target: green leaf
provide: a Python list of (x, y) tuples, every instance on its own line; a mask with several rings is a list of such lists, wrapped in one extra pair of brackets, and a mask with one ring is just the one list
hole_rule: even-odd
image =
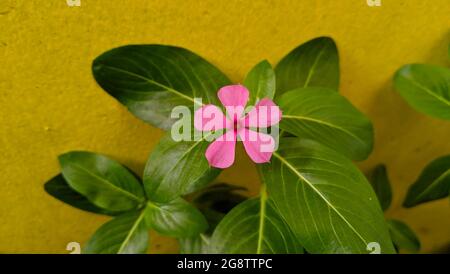
[(339, 57), (336, 45), (332, 38), (326, 37), (318, 37), (303, 44), (296, 48), (283, 58), (275, 68), (277, 87), (277, 96), (287, 91), (302, 87), (323, 87), (335, 90), (339, 90)]
[(372, 150), (373, 144), (373, 127), (370, 121), (364, 114), (360, 112), (344, 97), (338, 93), (328, 89), (322, 88), (301, 88), (286, 93), (277, 101), (283, 113), (283, 116), (280, 124), (280, 128), (299, 137), (315, 140), (337, 151), (354, 160), (362, 160), (366, 159)]
[(397, 249), (403, 250), (407, 250), (413, 252), (418, 252), (420, 249), (420, 242), (418, 238), (415, 234), (410, 228), (409, 226), (402, 222), (397, 220), (388, 220), (387, 222), (390, 234), (394, 244)]
[(126, 213), (115, 218), (101, 226), (90, 239), (83, 251), (83, 253), (92, 254), (135, 254), (146, 253), (149, 239), (148, 232), (144, 220), (144, 211), (132, 212)]
[(422, 203), (439, 199), (449, 196), (450, 192), (450, 155), (446, 155), (438, 158), (429, 163), (424, 169), (414, 184), (409, 189), (406, 197), (403, 206), (408, 207), (412, 207)]
[(252, 106), (256, 104), (259, 100), (264, 98), (273, 99), (275, 92), (275, 86), (276, 88), (275, 79), (275, 73), (270, 63), (266, 59), (253, 67), (246, 77), (244, 81), (244, 86), (246, 86), (250, 92), (250, 99), (247, 105)]
[(71, 188), (67, 183), (63, 176), (59, 174), (48, 181), (44, 186), (45, 191), (50, 195), (59, 200), (69, 205), (82, 210), (94, 213), (108, 215), (117, 215), (119, 212), (111, 212), (96, 206), (89, 201), (88, 199)]
[(207, 229), (208, 225), (206, 220), (199, 210), (181, 198), (178, 198), (168, 203), (162, 204), (160, 203), (148, 202), (145, 212), (145, 221), (148, 227), (152, 228), (161, 234), (174, 237), (190, 237), (195, 236)]
[(296, 240), (295, 236), (285, 222), (278, 213), (272, 201), (268, 200), (264, 193), (261, 198), (250, 199), (240, 204), (229, 212), (219, 224), (215, 230), (210, 241), (209, 249), (211, 253), (230, 254), (278, 254), (303, 253), (303, 249)]
[(141, 205), (145, 201), (144, 192), (142, 186), (135, 176), (125, 167), (119, 163), (103, 155), (88, 152), (74, 151), (59, 156), (59, 160), (63, 176), (71, 188), (83, 195), (91, 202), (97, 206), (112, 211), (124, 211), (134, 209)]
[(271, 163), (260, 165), (261, 177), (267, 185), (269, 195), (282, 215), (306, 250), (310, 253), (369, 253), (366, 249), (371, 242), (377, 242), (381, 247), (381, 253), (395, 253), (381, 209), (374, 192), (364, 176), (353, 164), (350, 160), (330, 149), (310, 140), (294, 138), (283, 138), (280, 142), (279, 150), (273, 153)]
[(382, 208), (384, 212), (389, 208), (392, 200), (392, 194), (390, 182), (387, 174), (386, 165), (381, 164), (376, 166), (371, 175), (369, 180), (376, 194)]
[(395, 75), (394, 81), (396, 89), (400, 94), (409, 104), (411, 106), (418, 111), (433, 116), (437, 118), (450, 120), (450, 70), (446, 68), (431, 65), (417, 64), (403, 66)]
[(153, 150), (147, 162), (144, 173), (144, 185), (146, 193), (150, 200), (161, 203), (168, 202), (182, 195), (190, 193), (203, 187), (217, 177), (220, 173), (220, 169), (210, 167), (205, 155), (206, 150), (209, 144), (204, 139), (189, 142), (185, 141), (177, 142), (172, 139), (169, 132)]
[(96, 80), (101, 87), (123, 104), (137, 117), (155, 126), (165, 130), (169, 129), (174, 121), (170, 116), (172, 108), (182, 105), (194, 108), (194, 98), (202, 98), (204, 104), (211, 103), (219, 106), (216, 93), (220, 87), (230, 84), (230, 80), (215, 67), (199, 56), (183, 48), (161, 45), (131, 45), (113, 49), (104, 53), (95, 59), (92, 66), (93, 73)]
[(208, 225), (208, 230), (196, 236), (188, 238), (179, 238), (180, 252), (184, 254), (206, 254), (208, 251), (209, 240), (211, 235), (218, 224), (231, 209), (247, 199), (246, 197), (236, 192), (247, 190), (245, 188), (225, 183), (218, 183), (201, 190), (193, 198), (193, 203), (201, 212), (206, 218)]

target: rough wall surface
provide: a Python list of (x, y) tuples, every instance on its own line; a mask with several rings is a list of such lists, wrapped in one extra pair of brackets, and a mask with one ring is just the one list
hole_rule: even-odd
[[(405, 220), (420, 236), (426, 252), (450, 242), (450, 215), (448, 200), (430, 203), (407, 211), (400, 206), (408, 187), (427, 163), (436, 157), (450, 152), (450, 123), (427, 117), (412, 110), (392, 89), (392, 77), (396, 69), (405, 63), (420, 62), (448, 65), (447, 46), (450, 41), (449, 0), (382, 0), (382, 7), (369, 7), (364, 0), (278, 0), (254, 1), (218, 0), (199, 1), (193, 0), (154, 1), (150, 0), (81, 0), (81, 7), (68, 7), (65, 0), (38, 1), (34, 0), (0, 0), (0, 252), (66, 253), (66, 243), (73, 241), (83, 243), (108, 218), (82, 212), (62, 204), (46, 194), (43, 189), (44, 182), (59, 172), (56, 156), (70, 150), (90, 150), (111, 155), (141, 173), (148, 154), (161, 136), (162, 132), (136, 119), (122, 106), (97, 86), (90, 72), (91, 61), (102, 52), (120, 45), (146, 43), (172, 44), (188, 48), (210, 60), (237, 82), (241, 82), (246, 72), (264, 57), (274, 64), (295, 46), (317, 36), (328, 35), (336, 40), (341, 56), (341, 92), (374, 121), (376, 132), (375, 150), (370, 159), (360, 165), (365, 171), (380, 162), (387, 163), (394, 186), (394, 203), (387, 216)], [(251, 187), (251, 193), (256, 193), (258, 182), (256, 171), (242, 152), (235, 166), (221, 175), (222, 180)], [(152, 252), (177, 252), (175, 241), (152, 234)]]

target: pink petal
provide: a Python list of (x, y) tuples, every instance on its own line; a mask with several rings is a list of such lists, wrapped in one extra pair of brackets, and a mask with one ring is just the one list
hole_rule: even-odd
[(230, 130), (210, 144), (207, 149), (205, 155), (210, 165), (217, 168), (222, 168), (222, 169), (230, 167), (234, 162), (235, 156), (236, 134), (234, 130)]
[(200, 108), (195, 112), (194, 117), (194, 125), (197, 130), (202, 131), (215, 131), (221, 129), (227, 128), (228, 126), (233, 124), (227, 120), (221, 109), (214, 105), (208, 104), (210, 105), (205, 105)]
[(241, 128), (239, 132), (239, 136), (243, 142), (245, 150), (251, 159), (256, 163), (262, 163), (269, 162), (273, 152), (275, 148), (275, 141), (273, 137), (267, 134), (250, 130), (245, 128)]
[(239, 113), (239, 111), (241, 115), (247, 103), (249, 98), (249, 92), (244, 86), (240, 85), (229, 85), (221, 88), (218, 92), (218, 96), (221, 102), (226, 109), (230, 118), (234, 116), (229, 114), (232, 110), (233, 113)]
[(266, 98), (259, 101), (253, 109), (245, 116), (244, 121), (244, 127), (251, 127), (266, 128), (276, 124), (280, 122), (282, 114), (279, 108), (272, 100)]

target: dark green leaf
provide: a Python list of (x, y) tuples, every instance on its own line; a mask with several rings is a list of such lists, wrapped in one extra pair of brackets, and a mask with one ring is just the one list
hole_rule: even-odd
[(405, 200), (403, 204), (406, 207), (411, 207), (426, 202), (435, 200), (449, 196), (450, 192), (450, 155), (441, 157), (434, 160), (426, 166), (417, 180), (409, 189)]
[(412, 230), (404, 223), (400, 221), (396, 220), (388, 220), (387, 222), (389, 229), (390, 234), (394, 244), (398, 249), (403, 250), (407, 250), (413, 252), (418, 252), (420, 249), (420, 241)]
[(82, 253), (93, 254), (133, 254), (146, 253), (148, 246), (149, 237), (148, 236), (148, 232), (144, 222), (144, 211), (134, 212), (126, 213), (117, 217), (106, 223), (99, 228), (88, 242)]
[(382, 253), (395, 253), (383, 215), (375, 194), (364, 176), (353, 164), (350, 160), (332, 150), (310, 140), (294, 138), (282, 138), (280, 142), (279, 150), (273, 153), (271, 163), (260, 165), (262, 178), (267, 185), (269, 195), (282, 215), (306, 250), (310, 253), (369, 253), (366, 249), (371, 241), (380, 244)]
[(395, 75), (394, 81), (396, 89), (405, 100), (416, 110), (441, 119), (450, 119), (450, 70), (446, 68), (430, 65), (418, 64), (417, 64), (403, 66)]
[(240, 254), (274, 254), (303, 253), (303, 249), (296, 240), (295, 236), (288, 226), (278, 213), (272, 201), (268, 200), (266, 196), (262, 194), (262, 197), (248, 200), (240, 204), (229, 212), (219, 224), (215, 230), (210, 241), (209, 249), (211, 253)]
[(206, 230), (208, 226), (206, 219), (199, 210), (181, 198), (179, 198), (167, 203), (162, 204), (148, 201), (145, 213), (145, 219), (147, 226), (152, 228), (161, 234), (174, 237), (191, 237), (196, 236)]
[(323, 87), (335, 90), (339, 90), (339, 58), (337, 48), (332, 38), (326, 37), (319, 37), (297, 47), (281, 60), (275, 69), (277, 86), (277, 96), (287, 91), (302, 87)]
[(153, 150), (147, 162), (144, 173), (144, 184), (147, 195), (150, 200), (161, 203), (170, 201), (182, 195), (190, 193), (205, 186), (218, 176), (220, 169), (210, 167), (205, 155), (206, 150), (209, 144), (207, 141), (203, 140), (189, 142), (185, 141), (177, 142), (172, 139), (169, 132)]
[(208, 103), (219, 105), (216, 94), (220, 87), (230, 84), (229, 79), (215, 67), (199, 56), (185, 49), (177, 47), (160, 45), (130, 45), (107, 51), (94, 60), (92, 67), (94, 77), (101, 87), (123, 104), (137, 117), (155, 126), (166, 130), (170, 128), (174, 121), (170, 116), (172, 108), (182, 105), (194, 108), (194, 98), (202, 98), (204, 104)]
[(382, 208), (384, 212), (389, 208), (392, 200), (392, 194), (390, 182), (387, 173), (386, 166), (381, 164), (376, 166), (371, 175), (369, 180), (376, 194)]
[(278, 103), (283, 113), (280, 128), (299, 137), (311, 139), (319, 142), (341, 153), (354, 160), (362, 160), (366, 159), (372, 150), (373, 144), (373, 127), (370, 121), (364, 114), (360, 112), (344, 97), (338, 93), (328, 89), (322, 88), (303, 88), (288, 92), (279, 98)]
[(91, 202), (97, 206), (112, 211), (124, 211), (136, 208), (143, 203), (145, 199), (142, 185), (130, 171), (119, 163), (105, 156), (89, 152), (74, 151), (59, 156), (59, 160), (63, 176), (71, 188), (83, 195)]
[(244, 81), (244, 86), (246, 86), (250, 92), (250, 99), (247, 105), (252, 106), (256, 104), (259, 100), (264, 98), (273, 99), (275, 92), (275, 74), (270, 63), (265, 60), (253, 67), (246, 77)]
[(44, 186), (45, 191), (50, 195), (59, 200), (69, 205), (82, 210), (94, 213), (108, 215), (117, 215), (119, 212), (111, 212), (96, 206), (89, 201), (88, 199), (71, 188), (67, 183), (63, 176), (59, 174), (47, 182)]

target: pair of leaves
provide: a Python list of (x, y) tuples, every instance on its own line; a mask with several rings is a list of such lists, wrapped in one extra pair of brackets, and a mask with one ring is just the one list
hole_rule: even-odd
[(96, 213), (118, 216), (100, 227), (87, 244), (83, 252), (92, 253), (142, 253), (147, 250), (148, 240), (148, 229), (152, 228), (164, 235), (182, 237), (190, 237), (204, 231), (207, 227), (206, 221), (201, 213), (194, 207), (179, 197), (166, 203), (149, 202), (144, 194), (144, 189), (137, 176), (119, 163), (105, 156), (88, 152), (70, 152), (59, 157), (62, 173), (46, 183), (45, 188), (48, 193), (60, 200), (80, 209)]
[[(390, 219), (392, 220), (387, 220), (387, 223), (392, 241), (397, 250), (407, 250), (413, 252), (418, 252), (420, 249), (420, 242), (418, 238), (408, 225), (398, 220), (394, 220)], [(379, 201), (384, 212), (390, 207), (392, 200), (392, 193), (390, 179), (389, 181), (386, 166), (381, 164), (374, 168), (370, 177), (370, 181)]]
[(321, 37), (312, 40), (296, 48), (280, 61), (276, 68), (277, 94), (276, 101), (283, 112), (283, 118), (280, 124), (281, 129), (299, 137), (311, 139), (321, 143), (341, 153), (354, 160), (365, 160), (373, 149), (373, 127), (369, 119), (355, 108), (348, 100), (336, 92), (339, 88), (339, 59), (337, 49), (333, 39), (326, 37)]

